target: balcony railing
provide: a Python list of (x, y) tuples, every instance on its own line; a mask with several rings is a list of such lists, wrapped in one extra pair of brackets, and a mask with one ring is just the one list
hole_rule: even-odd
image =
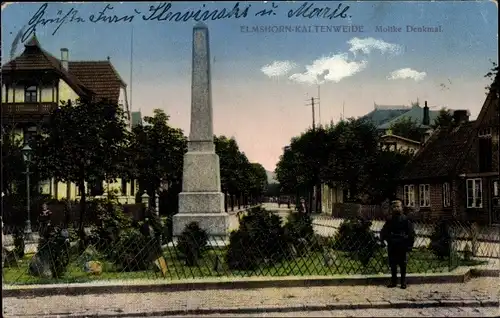
[(1, 111), (2, 117), (10, 116), (29, 115), (43, 115), (48, 114), (57, 107), (57, 102), (47, 102), (31, 103), (17, 102), (15, 103), (2, 103), (1, 107)]

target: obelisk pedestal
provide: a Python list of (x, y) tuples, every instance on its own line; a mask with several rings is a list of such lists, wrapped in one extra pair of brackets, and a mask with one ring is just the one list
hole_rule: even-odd
[(179, 213), (173, 216), (173, 236), (179, 236), (187, 224), (195, 222), (212, 237), (227, 237), (229, 227), (229, 216), (224, 210), (224, 196), (221, 190), (220, 169), (219, 158), (215, 151), (215, 146), (213, 140), (213, 117), (211, 93), (211, 84), (209, 38), (208, 27), (202, 23), (198, 23), (193, 30), (192, 85), (191, 120), (188, 150), (184, 157), (183, 168), (183, 178), (182, 191), (179, 195)]

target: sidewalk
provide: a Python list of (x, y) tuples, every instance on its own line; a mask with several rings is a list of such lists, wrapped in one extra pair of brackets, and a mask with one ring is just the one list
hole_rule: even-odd
[(345, 310), (352, 308), (396, 308), (465, 307), (498, 306), (500, 280), (496, 278), (477, 278), (463, 284), (437, 284), (409, 285), (407, 289), (389, 289), (384, 286), (345, 286), (311, 287), (217, 290), (196, 290), (169, 292), (132, 293), (68, 296), (52, 296), (29, 298), (4, 297), (4, 317), (59, 315), (91, 316), (96, 314), (100, 317), (141, 316), (194, 315), (222, 313), (249, 313), (283, 311)]

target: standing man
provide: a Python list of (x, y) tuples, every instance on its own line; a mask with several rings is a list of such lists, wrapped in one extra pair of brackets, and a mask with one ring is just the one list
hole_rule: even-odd
[(405, 290), (407, 286), (406, 281), (407, 253), (412, 250), (415, 238), (415, 231), (412, 222), (403, 213), (402, 201), (398, 199), (393, 200), (391, 205), (392, 213), (390, 219), (386, 221), (381, 231), (380, 239), (387, 242), (389, 263), (391, 271), (391, 282), (387, 287), (392, 288), (397, 286), (397, 268), (399, 265), (401, 277), (401, 288)]

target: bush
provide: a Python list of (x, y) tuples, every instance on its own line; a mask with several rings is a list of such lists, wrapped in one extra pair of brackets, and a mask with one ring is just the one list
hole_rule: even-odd
[(66, 236), (62, 234), (61, 229), (57, 227), (49, 226), (44, 236), (40, 238), (38, 245), (38, 254), (41, 259), (44, 259), (49, 261), (51, 272), (54, 278), (58, 278), (62, 277), (70, 261), (69, 249), (70, 245), (69, 240)]
[(263, 264), (275, 263), (281, 261), (285, 256), (288, 251), (287, 244), (287, 240), (284, 229), (281, 224), (281, 218), (259, 207), (250, 210), (247, 215), (240, 220), (240, 226), (238, 230), (231, 233), (229, 246), (226, 255), (226, 263), (230, 269), (248, 270), (252, 270)]
[(17, 226), (13, 234), (14, 252), (18, 259), (24, 257), (25, 251), (25, 236), (24, 229), (21, 227)]
[(119, 238), (111, 249), (104, 254), (106, 259), (112, 262), (122, 270), (128, 272), (145, 270), (150, 267), (152, 259), (150, 252), (151, 248), (150, 247), (151, 242), (136, 228), (130, 228), (122, 231)]
[(350, 252), (351, 256), (357, 259), (365, 266), (369, 263), (370, 259), (381, 249), (381, 245), (375, 234), (371, 229), (372, 222), (359, 218), (357, 219), (351, 219), (343, 221), (334, 240), (334, 248), (341, 251)]
[(303, 213), (292, 213), (288, 216), (288, 220), (284, 227), (286, 235), (289, 241), (295, 248), (298, 253), (302, 254), (310, 249), (315, 241), (313, 225), (312, 224), (312, 219), (309, 214)]
[(441, 220), (443, 221), (438, 222), (434, 228), (432, 233), (430, 239), (429, 249), (440, 259), (446, 258), (450, 256), (451, 250), (451, 236), (449, 224), (446, 220)]
[(91, 232), (90, 243), (96, 246), (97, 250), (102, 253), (105, 253), (114, 247), (114, 245), (120, 238), (121, 232), (131, 227), (132, 221), (129, 217), (124, 214), (122, 206), (111, 198), (109, 199), (104, 199), (94, 200), (90, 205), (97, 218), (98, 223), (93, 226)]
[(186, 226), (178, 240), (177, 247), (180, 253), (185, 257), (186, 265), (191, 266), (197, 265), (198, 260), (202, 255), (206, 248), (208, 240), (208, 235), (204, 230), (199, 227), (198, 223), (192, 222)]

